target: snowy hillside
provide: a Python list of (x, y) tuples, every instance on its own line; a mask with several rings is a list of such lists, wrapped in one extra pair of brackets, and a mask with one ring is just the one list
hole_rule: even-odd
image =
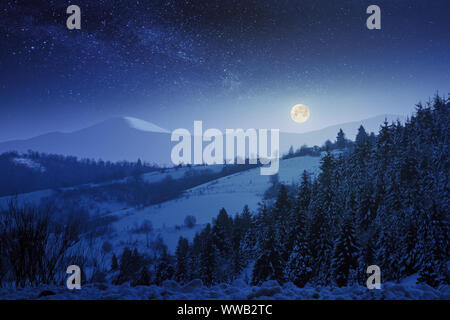
[[(14, 252), (29, 252), (42, 259), (34, 262), (35, 266), (43, 266), (39, 275), (46, 277), (46, 265), (56, 270), (50, 256), (57, 250), (41, 235), (29, 241), (16, 241), (15, 233), (27, 240), (36, 220), (47, 229), (42, 229), (43, 235), (57, 234), (74, 244), (65, 249), (65, 257), (72, 264), (79, 265), (87, 280), (86, 290), (75, 298), (123, 299), (143, 297), (153, 299), (204, 299), (208, 298), (251, 299), (448, 299), (448, 284), (445, 277), (448, 264), (446, 245), (434, 241), (447, 237), (445, 205), (440, 204), (448, 195), (441, 189), (419, 184), (421, 192), (417, 192), (415, 179), (423, 181), (426, 176), (441, 181), (447, 171), (432, 147), (443, 146), (446, 137), (437, 137), (417, 124), (427, 110), (418, 109), (420, 114), (404, 127), (400, 124), (383, 125), (378, 136), (370, 135), (361, 127), (354, 142), (346, 140), (342, 131), (338, 135), (335, 144), (328, 144), (325, 151), (319, 148), (304, 148), (286, 155), (279, 163), (279, 173), (275, 176), (262, 176), (259, 167), (248, 165), (200, 166), (181, 166), (174, 168), (154, 168), (150, 171), (131, 171), (102, 180), (66, 188), (59, 187), (21, 195), (4, 212), (1, 236), (2, 249), (20, 247), (6, 252), (11, 266), (26, 267)], [(43, 283), (54, 283), (44, 295), (49, 298), (66, 298), (66, 293), (54, 284), (61, 283), (65, 273), (50, 274), (53, 282), (40, 282), (30, 270), (30, 283), (43, 288)], [(370, 291), (363, 285), (369, 265), (384, 280), (381, 291)], [(1, 296), (13, 298), (41, 298), (35, 290), (5, 290), (0, 291)], [(422, 163), (431, 156), (433, 165), (411, 172), (411, 163)], [(21, 287), (22, 274), (7, 271), (7, 277)], [(438, 99), (433, 117), (439, 120), (442, 104)], [(402, 194), (416, 201), (404, 204), (397, 202)], [(145, 132), (146, 124), (135, 123), (131, 126), (136, 130)], [(14, 160), (9, 161), (27, 169), (31, 163)], [(443, 132), (448, 121), (434, 121), (425, 124), (437, 123)], [(4, 197), (0, 201), (4, 206), (11, 197)], [(430, 218), (420, 212), (432, 212)], [(379, 180), (385, 182), (382, 188), (377, 184)], [(39, 206), (27, 206), (28, 201)]]
[(124, 118), (132, 128), (139, 130), (148, 132), (152, 132), (169, 133), (169, 131), (158, 126), (152, 123), (148, 122), (147, 121), (132, 117), (124, 117)]
[[(122, 243), (140, 240), (144, 243), (144, 235), (133, 235), (131, 241), (129, 231), (148, 221), (153, 225), (153, 236), (160, 234), (172, 253), (175, 249), (178, 239), (181, 236), (191, 239), (206, 223), (210, 223), (222, 207), (232, 215), (241, 211), (246, 204), (251, 210), (255, 210), (262, 199), (265, 191), (271, 186), (270, 177), (261, 175), (259, 167), (234, 174), (215, 180), (185, 191), (181, 197), (160, 204), (139, 208), (132, 207), (112, 201), (108, 202), (96, 201), (92, 204), (91, 199), (88, 205), (82, 202), (78, 204), (88, 206), (91, 214), (105, 213), (115, 220), (113, 226), (115, 233), (114, 242)], [(311, 173), (317, 173), (320, 162), (320, 157), (303, 156), (280, 161), (279, 178), (280, 182), (288, 184), (298, 181), (301, 173), (305, 170)], [(210, 172), (220, 172), (224, 166), (218, 165), (212, 166), (197, 166), (165, 169), (161, 171), (153, 172), (142, 175), (143, 180), (149, 183), (155, 183), (160, 182), (169, 177), (175, 180), (183, 178), (188, 174), (200, 174), (206, 170)], [(17, 201), (38, 205), (41, 200), (54, 195), (55, 191), (49, 189), (18, 195)], [(196, 225), (193, 229), (183, 226), (185, 217), (192, 214), (196, 219)], [(82, 186), (89, 188), (116, 183), (125, 183), (127, 178), (98, 184), (89, 184)], [(0, 197), (0, 207), (6, 208), (8, 201), (17, 196)], [(75, 186), (61, 190), (74, 190)]]
[[(120, 219), (114, 225), (118, 235), (127, 233), (125, 231), (148, 220), (152, 223), (155, 233), (160, 233), (169, 249), (173, 253), (180, 235), (191, 240), (197, 230), (181, 227), (186, 216), (191, 215), (195, 216), (199, 225), (203, 225), (210, 222), (217, 214), (221, 208), (225, 208), (227, 212), (233, 215), (237, 212), (241, 212), (244, 206), (248, 205), (251, 210), (256, 209), (265, 192), (271, 185), (269, 176), (261, 176), (259, 167), (222, 178), (213, 181), (186, 191), (182, 197), (174, 200), (140, 209), (131, 208), (110, 213)], [(280, 161), (279, 182), (290, 183), (298, 181), (303, 170), (313, 173), (317, 172), (320, 164), (320, 157), (305, 156)], [(145, 175), (148, 179), (162, 179), (162, 174), (153, 173)]]
[[(182, 178), (187, 174), (199, 174), (206, 171), (216, 173), (221, 171), (224, 166), (218, 165), (211, 166), (206, 166), (178, 167), (162, 169), (163, 170), (142, 174), (142, 178), (149, 183), (157, 183), (169, 177), (175, 180)], [(0, 208), (5, 208), (8, 202), (13, 199), (16, 199), (20, 202), (29, 202), (27, 203), (38, 205), (41, 200), (52, 195), (56, 192), (50, 188), (41, 190), (9, 196), (0, 197)], [(89, 188), (110, 185), (116, 183), (125, 183), (129, 177), (121, 179), (113, 180), (100, 183), (92, 183), (64, 188), (59, 189), (63, 191), (73, 190), (80, 187), (85, 187)]]

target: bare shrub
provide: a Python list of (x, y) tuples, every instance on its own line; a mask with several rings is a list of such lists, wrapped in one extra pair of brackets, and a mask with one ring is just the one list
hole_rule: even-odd
[(55, 274), (60, 268), (65, 270), (65, 266), (60, 266), (69, 249), (79, 242), (79, 231), (84, 222), (77, 220), (76, 216), (72, 216), (64, 223), (55, 221), (52, 217), (51, 210), (41, 207), (38, 208), (30, 205), (19, 205), (16, 200), (11, 200), (8, 205), (8, 210), (4, 211), (0, 216), (0, 243), (2, 256), (10, 269), (12, 274), (12, 280), (16, 286), (24, 287), (28, 285), (48, 284), (54, 282), (55, 278)]
[(151, 221), (149, 220), (144, 220), (144, 222), (143, 220), (139, 226), (137, 223), (136, 223), (132, 229), (130, 231), (131, 233), (140, 234), (148, 234), (152, 232), (153, 230), (153, 226)]
[(196, 222), (196, 217), (192, 215), (188, 215), (187, 217), (186, 215), (184, 222), (185, 226), (191, 229), (195, 226)]

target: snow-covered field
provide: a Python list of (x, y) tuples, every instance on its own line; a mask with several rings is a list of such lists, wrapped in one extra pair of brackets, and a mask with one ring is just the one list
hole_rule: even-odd
[(425, 284), (416, 284), (407, 278), (399, 283), (385, 282), (380, 290), (371, 290), (359, 285), (339, 288), (335, 287), (311, 287), (299, 288), (291, 283), (287, 283), (281, 286), (275, 281), (266, 281), (261, 287), (250, 286), (241, 280), (237, 280), (230, 285), (226, 284), (221, 284), (210, 287), (204, 286), (201, 281), (197, 279), (183, 285), (171, 280), (167, 280), (160, 286), (143, 286), (131, 287), (127, 284), (116, 286), (101, 283), (84, 285), (80, 290), (68, 290), (65, 286), (18, 289), (0, 288), (0, 299), (40, 299), (63, 300), (75, 299), (116, 300), (122, 299), (141, 300), (212, 300), (216, 299), (235, 300), (267, 300), (271, 299), (288, 300), (370, 300), (374, 299), (393, 300), (406, 300), (410, 299), (419, 300), (450, 300), (450, 286), (445, 286), (435, 289)]
[[(131, 208), (110, 213), (118, 218), (113, 225), (118, 235), (123, 234), (133, 226), (137, 226), (147, 220), (152, 223), (155, 233), (160, 233), (170, 251), (174, 252), (179, 237), (183, 236), (191, 240), (195, 234), (195, 230), (181, 227), (187, 214), (195, 216), (199, 226), (210, 222), (219, 212), (221, 208), (225, 208), (229, 214), (233, 215), (238, 212), (242, 212), (243, 206), (248, 205), (251, 211), (257, 209), (258, 203), (262, 200), (264, 192), (271, 186), (270, 176), (260, 175), (260, 168), (255, 168), (215, 180), (188, 190), (179, 198), (156, 205), (146, 207), (142, 209)], [(317, 173), (320, 165), (320, 157), (305, 156), (280, 161), (279, 178), (281, 183), (290, 183), (298, 181), (303, 170), (313, 173)], [(149, 174), (147, 178), (153, 176)]]
[[(107, 203), (101, 202), (89, 203), (88, 207), (92, 214), (100, 213), (114, 216), (118, 220), (112, 224), (115, 231), (113, 239), (109, 239), (118, 249), (131, 243), (145, 243), (144, 235), (130, 235), (130, 230), (137, 227), (146, 221), (150, 221), (153, 227), (153, 236), (160, 234), (169, 250), (173, 253), (176, 247), (179, 237), (182, 236), (191, 240), (194, 236), (206, 223), (210, 223), (223, 207), (232, 215), (241, 211), (246, 204), (252, 210), (256, 210), (263, 197), (265, 191), (271, 186), (270, 177), (261, 175), (259, 167), (224, 177), (187, 190), (179, 198), (143, 208), (130, 207), (124, 204), (113, 202)], [(289, 184), (298, 181), (303, 170), (313, 173), (317, 173), (320, 165), (320, 157), (303, 156), (284, 160), (280, 160), (279, 177), (280, 182)], [(151, 183), (159, 182), (170, 176), (174, 180), (181, 179), (187, 174), (200, 174), (205, 170), (216, 173), (221, 171), (224, 166), (218, 165), (211, 166), (197, 166), (165, 169), (164, 171), (148, 173), (142, 176), (145, 181)], [(37, 204), (43, 199), (52, 195), (54, 191), (49, 189), (18, 195), (17, 200)], [(194, 228), (190, 229), (183, 226), (186, 215), (195, 216), (197, 224)], [(127, 179), (121, 179), (98, 184), (91, 184), (83, 185), (92, 187), (114, 183), (123, 183)], [(5, 208), (12, 197), (2, 197), (0, 201), (0, 207)], [(75, 187), (62, 189), (69, 190)]]
[[(186, 173), (199, 174), (202, 172), (207, 171), (211, 173), (216, 173), (221, 171), (223, 167), (222, 165), (216, 165), (208, 166), (198, 165), (200, 166), (184, 167), (180, 167), (168, 168), (158, 171), (142, 174), (143, 181), (150, 183), (156, 183), (161, 181), (168, 177), (170, 177), (175, 180), (179, 179), (184, 177)], [(17, 198), (18, 202), (25, 202), (38, 205), (41, 200), (54, 194), (54, 190), (50, 189), (41, 190), (9, 196), (0, 197), (0, 207), (6, 207), (9, 200)], [(125, 183), (128, 178), (123, 178), (121, 179), (113, 180), (100, 183), (91, 183), (69, 187), (59, 189), (63, 191), (73, 190), (80, 187), (95, 187), (104, 186), (116, 183)], [(29, 159), (21, 159), (25, 161)]]
[(3, 208), (7, 208), (9, 200), (16, 199), (20, 202), (25, 202), (31, 204), (38, 205), (43, 198), (51, 196), (53, 193), (53, 191), (49, 189), (44, 189), (46, 190), (41, 190), (28, 193), (20, 194), (14, 196), (10, 196), (0, 197), (0, 209)]

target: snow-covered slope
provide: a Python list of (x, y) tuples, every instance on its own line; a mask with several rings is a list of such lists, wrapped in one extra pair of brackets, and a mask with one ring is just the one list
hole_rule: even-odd
[[(169, 177), (174, 180), (181, 179), (187, 174), (196, 175), (206, 171), (210, 173), (216, 173), (221, 171), (223, 167), (222, 165), (218, 165), (206, 166), (201, 165), (197, 166), (190, 166), (166, 168), (161, 170), (143, 174), (142, 175), (143, 180), (148, 183), (158, 183)], [(0, 209), (7, 208), (9, 201), (16, 199), (18, 201), (22, 203), (27, 203), (33, 205), (38, 205), (45, 198), (50, 197), (55, 194), (55, 190), (51, 189), (40, 190), (16, 195), (0, 197)], [(116, 183), (124, 183), (130, 178), (128, 177), (120, 179), (108, 181), (100, 183), (91, 183), (63, 188), (59, 189), (62, 191), (74, 190), (81, 187), (87, 188), (105, 186)], [(124, 204), (110, 203), (105, 203), (101, 204), (97, 203), (97, 208), (101, 208), (105, 210), (99, 210), (100, 212), (107, 211), (114, 211), (118, 207), (123, 208)]]
[(199, 174), (202, 172), (207, 171), (213, 173), (219, 172), (223, 169), (223, 165), (211, 165), (209, 166), (200, 165), (196, 166), (189, 166), (168, 168), (161, 171), (157, 171), (141, 175), (147, 183), (155, 183), (161, 181), (169, 176), (174, 180), (182, 178), (188, 173), (191, 174)]
[[(127, 234), (127, 230), (139, 225), (145, 221), (150, 221), (155, 229), (155, 233), (160, 233), (170, 250), (174, 250), (180, 235), (191, 239), (197, 230), (189, 229), (182, 227), (186, 216), (191, 215), (195, 216), (199, 225), (203, 225), (210, 222), (218, 213), (221, 208), (225, 208), (230, 215), (241, 211), (246, 204), (251, 210), (257, 209), (259, 203), (262, 199), (264, 193), (271, 185), (270, 176), (261, 176), (259, 167), (218, 179), (191, 189), (187, 190), (182, 197), (156, 205), (140, 209), (132, 208), (111, 213), (120, 219), (114, 225), (118, 235)], [(320, 163), (320, 158), (316, 157), (305, 156), (280, 161), (279, 182), (289, 183), (298, 181), (303, 170), (313, 173), (317, 173)]]
[[(163, 203), (142, 208), (130, 207), (123, 203), (109, 202), (100, 202), (92, 199), (85, 203), (83, 199), (78, 203), (80, 207), (90, 208), (91, 214), (106, 214), (114, 216), (117, 220), (113, 225), (115, 231), (113, 240), (116, 244), (133, 242), (145, 244), (145, 235), (131, 234), (130, 230), (134, 229), (146, 221), (150, 221), (153, 226), (153, 236), (160, 234), (172, 253), (180, 236), (190, 239), (217, 215), (221, 208), (225, 208), (229, 214), (233, 215), (241, 211), (246, 204), (252, 210), (258, 209), (258, 203), (262, 201), (264, 193), (271, 185), (270, 176), (264, 176), (260, 174), (260, 168), (254, 168), (214, 180), (185, 191), (181, 197)], [(301, 174), (305, 170), (312, 173), (318, 173), (320, 162), (320, 157), (303, 156), (280, 161), (279, 178), (280, 182), (287, 183), (298, 182)], [(151, 183), (161, 182), (169, 176), (174, 180), (183, 178), (188, 174), (197, 175), (206, 170), (210, 172), (219, 172), (224, 167), (220, 165), (200, 166), (168, 168), (161, 171), (149, 173), (142, 176), (145, 181)], [(30, 203), (38, 205), (41, 200), (54, 194), (53, 190), (49, 189), (18, 195), (16, 199), (21, 202)], [(187, 215), (192, 215), (196, 217), (196, 226), (191, 229), (184, 226), (184, 220)], [(86, 188), (123, 182), (127, 179), (123, 179), (99, 184), (89, 184), (82, 186)], [(6, 208), (8, 201), (14, 197), (0, 197), (0, 208)], [(77, 187), (63, 188), (63, 190), (70, 190)]]
[(134, 128), (138, 130), (149, 132), (169, 133), (169, 131), (158, 126), (152, 123), (148, 122), (147, 121), (132, 117), (124, 117), (124, 118), (132, 128)]

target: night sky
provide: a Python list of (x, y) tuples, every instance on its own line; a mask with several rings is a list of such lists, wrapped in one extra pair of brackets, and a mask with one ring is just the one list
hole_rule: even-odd
[[(363, 119), (385, 113), (407, 115), (412, 113), (417, 102), (426, 101), (438, 91), (443, 94), (450, 92), (450, 0), (421, 1), (407, 0), (370, 1), (360, 0), (331, 1), (315, 0), (169, 0), (135, 1), (93, 0), (61, 1), (39, 0), (17, 1), (1, 0), (0, 8), (0, 141), (28, 137), (52, 131), (72, 131), (115, 116), (132, 116), (147, 120), (170, 130), (180, 127), (191, 128), (194, 120), (204, 120), (204, 128), (278, 128), (283, 131), (304, 132), (335, 124)], [(297, 103), (309, 105), (312, 119), (303, 124), (295, 124), (289, 117), (290, 108)], [(71, 3), (81, 7), (81, 30), (67, 30), (66, 25), (66, 9)], [(366, 8), (372, 4), (380, 5), (382, 30), (366, 29)]]

